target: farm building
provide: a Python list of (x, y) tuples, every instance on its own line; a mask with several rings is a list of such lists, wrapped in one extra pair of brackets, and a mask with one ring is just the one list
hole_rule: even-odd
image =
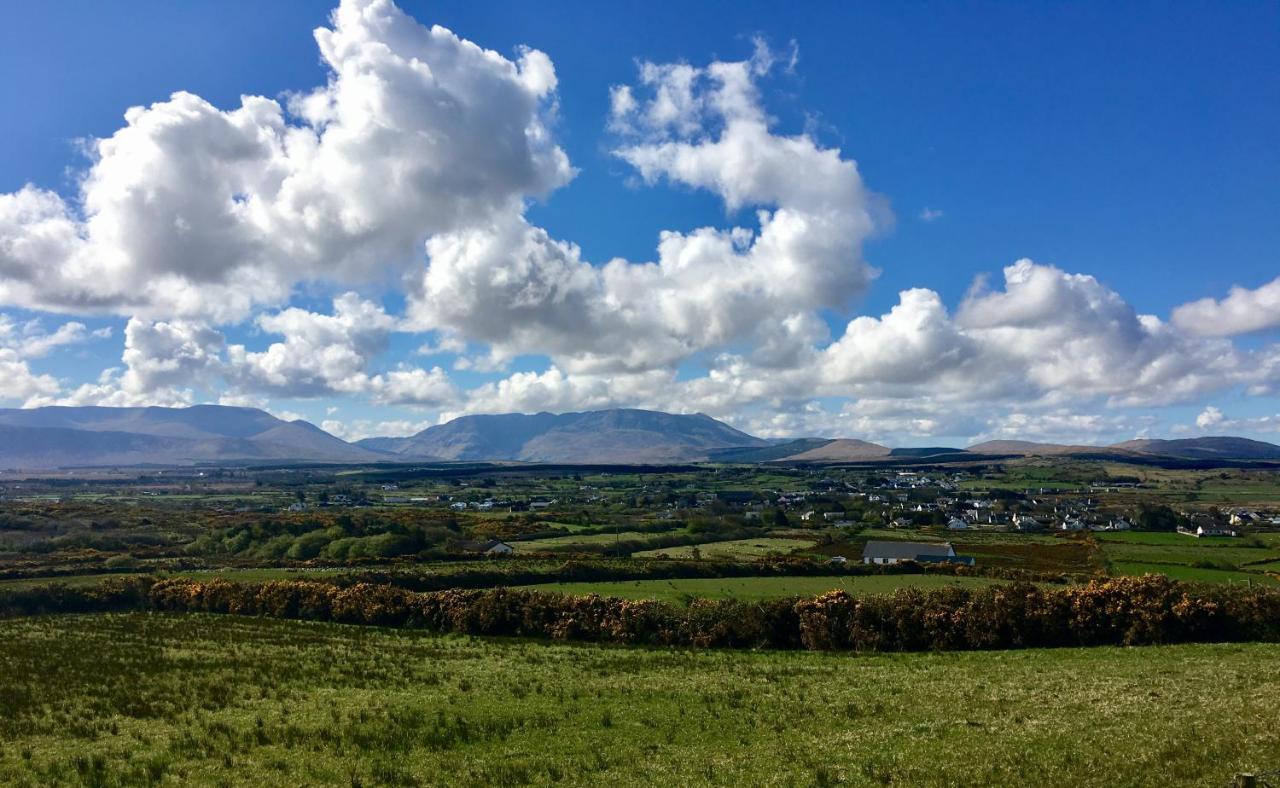
[(863, 564), (894, 564), (905, 561), (913, 561), (921, 563), (929, 563), (950, 562), (972, 564), (973, 558), (957, 556), (954, 549), (950, 543), (930, 543), (899, 541), (868, 541), (864, 548), (863, 555)]
[(514, 548), (510, 545), (500, 540), (477, 541), (462, 542), (459, 546), (463, 551), (491, 556), (508, 555), (514, 552)]

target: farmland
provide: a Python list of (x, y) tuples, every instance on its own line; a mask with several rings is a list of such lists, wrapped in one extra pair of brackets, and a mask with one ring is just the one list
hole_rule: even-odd
[(887, 593), (903, 587), (913, 587), (923, 589), (988, 585), (997, 582), (988, 578), (954, 577), (939, 575), (874, 575), (865, 576), (715, 578), (538, 584), (524, 587), (530, 590), (576, 594), (593, 594), (634, 599), (654, 599), (670, 602), (681, 602), (693, 598), (754, 600), (790, 596), (815, 596), (830, 590), (842, 590), (854, 595)]
[(0, 661), (9, 677), (0, 700), (0, 782), (24, 787), (54, 783), (247, 785), (280, 784), (396, 785), (758, 783), (763, 774), (777, 784), (1062, 785), (1219, 785), (1238, 772), (1273, 767), (1280, 751), (1278, 645), (1224, 645), (860, 656), (728, 651), (653, 650), (430, 635), (414, 631), (228, 617), (130, 614), (0, 621)]

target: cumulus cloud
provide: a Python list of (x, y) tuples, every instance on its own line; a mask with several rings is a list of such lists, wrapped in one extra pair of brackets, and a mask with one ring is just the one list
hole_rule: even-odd
[(34, 373), (29, 367), (25, 359), (16, 351), (10, 348), (0, 347), (0, 402), (15, 402), (31, 405), (45, 404), (61, 389), (58, 381), (50, 375)]
[(645, 371), (675, 366), (695, 353), (743, 341), (766, 346), (794, 335), (813, 337), (819, 308), (844, 309), (876, 275), (862, 257), (861, 246), (884, 214), (861, 180), (855, 162), (805, 136), (775, 134), (762, 107), (757, 82), (770, 70), (772, 58), (761, 43), (748, 61), (714, 62), (703, 68), (682, 64), (641, 64), (639, 86), (619, 86), (612, 92), (613, 126), (622, 136), (614, 155), (633, 166), (646, 183), (669, 182), (718, 194), (728, 209), (755, 207), (755, 227), (701, 228), (688, 232), (665, 231), (660, 235), (656, 262), (636, 263), (618, 258), (596, 267), (583, 260), (576, 245), (554, 239), (519, 216), (499, 216), (491, 224), (435, 236), (427, 242), (429, 264), (410, 300), (409, 313), (415, 325), (485, 342), (502, 358), (527, 353), (549, 354), (559, 367), (572, 372)]
[(52, 332), (46, 331), (40, 320), (30, 320), (20, 324), (7, 315), (0, 314), (0, 346), (12, 350), (20, 357), (29, 359), (42, 357), (59, 347), (81, 344), (92, 339), (108, 338), (112, 332), (110, 327), (100, 328), (90, 332), (83, 323), (73, 321), (61, 324)]
[(195, 390), (207, 389), (214, 384), (222, 370), (221, 353), (225, 342), (221, 333), (200, 323), (185, 321), (153, 322), (131, 317), (126, 326), (123, 356), (124, 369), (110, 368), (102, 371), (95, 382), (82, 384), (55, 401), (59, 405), (133, 406), (180, 406), (190, 404), (196, 400)]
[(261, 352), (249, 351), (243, 344), (228, 347), (228, 376), (241, 388), (294, 397), (308, 397), (337, 392), (353, 393), (363, 390), (367, 383), (366, 369), (371, 359), (386, 349), (395, 321), (382, 307), (352, 292), (334, 298), (332, 315), (324, 315), (296, 307), (260, 316), (256, 322), (263, 331), (284, 336), (284, 341), (274, 343)]
[[(747, 58), (698, 64), (639, 62), (634, 83), (611, 87), (606, 125), (611, 156), (630, 170), (633, 186), (705, 191), (724, 204), (724, 225), (661, 231), (651, 260), (587, 260), (572, 239), (558, 239), (529, 220), (527, 205), (570, 182), (575, 170), (554, 138), (558, 76), (547, 54), (523, 47), (507, 57), (410, 18), (388, 0), (344, 0), (314, 36), (328, 74), (324, 85), (275, 99), (245, 95), (237, 107), (221, 108), (190, 92), (126, 111), (121, 129), (86, 144), (90, 162), (66, 197), (33, 185), (0, 196), (0, 304), (67, 314), (127, 315), (120, 365), (77, 387), (32, 369), (28, 362), (101, 335), (78, 322), (0, 320), (0, 399), (21, 403), (181, 404), (212, 396), (228, 403), (330, 397), (445, 414), (634, 406), (710, 413), (764, 435), (857, 435), (875, 438), (977, 435), (1053, 438), (1131, 434), (1142, 427), (1132, 409), (1193, 402), (1228, 389), (1266, 397), (1280, 391), (1280, 345), (1237, 346), (1228, 336), (1280, 326), (1280, 281), (1179, 307), (1168, 322), (1137, 310), (1096, 278), (1023, 259), (1005, 268), (996, 289), (981, 282), (950, 308), (933, 289), (907, 288), (883, 315), (857, 315), (853, 308), (878, 275), (862, 254), (866, 241), (893, 221), (885, 201), (867, 188), (852, 157), (806, 133), (788, 134), (766, 108), (772, 75), (795, 67), (797, 48), (780, 58), (759, 38)], [(436, 366), (381, 363), (397, 334), (431, 332), (412, 341)], [(417, 418), (331, 422), (346, 437), (419, 426)], [(1267, 429), (1266, 420), (1232, 420), (1208, 408), (1199, 427)], [(328, 313), (290, 304), (300, 288), (336, 296)], [(265, 347), (226, 342), (237, 324), (269, 336)], [(521, 356), (543, 359), (542, 370), (490, 376)], [(487, 381), (464, 392), (443, 368), (450, 365)], [(918, 219), (935, 222), (944, 212), (925, 206)]]
[(1255, 289), (1248, 289), (1237, 286), (1232, 288), (1226, 298), (1219, 300), (1205, 298), (1179, 306), (1172, 312), (1172, 322), (1183, 331), (1194, 335), (1223, 337), (1259, 331), (1280, 326), (1280, 276), (1274, 280)]
[(523, 198), (544, 195), (572, 178), (572, 167), (547, 130), (546, 113), (555, 96), (556, 74), (546, 54), (526, 49), (514, 62), (436, 27), (424, 28), (388, 0), (345, 0), (315, 37), (330, 75), (326, 86), (290, 96), (286, 107), (272, 99), (246, 95), (237, 109), (223, 110), (188, 92), (125, 113), (126, 125), (107, 138), (89, 142), (91, 162), (73, 202), (33, 186), (0, 197), (0, 303), (65, 312), (101, 311), (166, 318), (240, 320), (258, 304), (281, 303), (297, 281), (381, 282), (418, 261), (426, 238), (520, 210)]
[(370, 366), (386, 349), (399, 322), (380, 306), (351, 292), (333, 299), (333, 314), (321, 314), (295, 307), (258, 317), (257, 324), (262, 330), (285, 338), (256, 353), (239, 344), (227, 348), (226, 377), (237, 389), (290, 397), (314, 397), (328, 395), (368, 395), (377, 404), (437, 406), (452, 402), (457, 395), (447, 373), (438, 367), (427, 370), (405, 366), (383, 373), (371, 373)]
[(349, 422), (333, 419), (326, 419), (320, 425), (322, 429), (347, 441), (356, 441), (371, 437), (406, 437), (417, 433), (433, 425), (430, 421), (390, 420), (381, 421), (365, 419), (359, 419)]
[(1195, 420), (1195, 428), (1200, 431), (1221, 433), (1228, 432), (1280, 432), (1280, 414), (1248, 418), (1229, 418), (1217, 406), (1206, 406)]

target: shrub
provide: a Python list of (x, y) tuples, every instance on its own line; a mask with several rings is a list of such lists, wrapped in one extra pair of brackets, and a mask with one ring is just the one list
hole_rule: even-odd
[(758, 602), (696, 599), (684, 608), (653, 601), (555, 594), (505, 588), (416, 592), (385, 584), (357, 583), (346, 587), (312, 581), (275, 581), (258, 584), (185, 580), (115, 579), (89, 589), (54, 585), (0, 594), (0, 615), (137, 610), (242, 614), (387, 626), (406, 626), (473, 635), (525, 636), (610, 643), (704, 647), (804, 649), (834, 651), (913, 651), (1234, 641), (1280, 641), (1280, 591), (1234, 586), (1194, 586), (1157, 575), (1138, 578), (1113, 578), (1065, 588), (1049, 588), (1023, 583), (978, 588), (902, 589), (887, 595), (855, 597), (838, 590), (810, 599), (781, 599)]

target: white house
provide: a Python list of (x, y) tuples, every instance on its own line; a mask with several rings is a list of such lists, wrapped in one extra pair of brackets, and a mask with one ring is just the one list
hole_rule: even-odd
[(950, 543), (930, 543), (899, 541), (873, 541), (866, 542), (863, 553), (863, 564), (890, 565), (905, 561), (913, 561), (922, 563), (953, 562), (972, 564), (973, 558), (958, 557)]
[(1261, 519), (1255, 513), (1245, 510), (1241, 510), (1231, 514), (1229, 521), (1231, 525), (1239, 526), (1252, 524)]
[(1016, 514), (1013, 519), (1016, 530), (1022, 532), (1031, 532), (1044, 530), (1045, 526), (1036, 518), (1019, 514)]
[(1225, 525), (1217, 523), (1202, 523), (1197, 525), (1193, 529), (1183, 528), (1179, 527), (1178, 532), (1187, 535), (1193, 536), (1197, 538), (1206, 537), (1236, 537), (1238, 533)]
[(958, 518), (952, 517), (947, 524), (947, 530), (966, 530), (970, 526), (963, 520)]

